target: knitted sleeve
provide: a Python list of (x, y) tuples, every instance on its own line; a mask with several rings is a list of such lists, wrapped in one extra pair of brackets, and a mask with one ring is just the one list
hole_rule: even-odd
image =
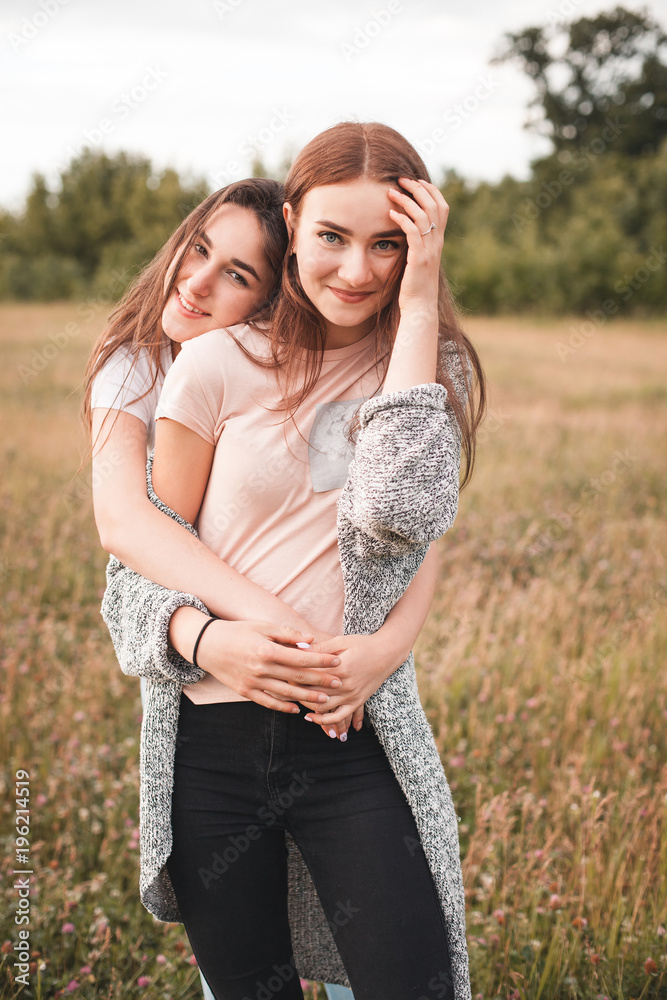
[[(110, 633), (119, 663), (124, 673), (156, 680), (190, 684), (202, 680), (205, 672), (187, 661), (168, 644), (168, 632), (171, 616), (178, 607), (191, 606), (207, 613), (205, 605), (194, 595), (168, 590), (139, 575), (112, 556), (107, 567), (107, 585), (102, 604), (101, 613)], [(152, 458), (147, 467), (148, 496), (157, 507), (196, 535), (196, 530), (162, 502), (153, 491), (151, 474)]]
[(339, 501), (339, 513), (356, 531), (381, 543), (377, 550), (388, 554), (420, 546), (438, 538), (452, 525), (457, 512), (460, 462), (460, 433), (444, 386), (433, 383), (370, 398), (359, 410), (360, 431), (347, 482)]

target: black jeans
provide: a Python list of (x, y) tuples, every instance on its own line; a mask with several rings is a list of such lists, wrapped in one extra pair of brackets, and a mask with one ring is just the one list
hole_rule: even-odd
[(346, 744), (331, 738), (301, 715), (280, 713), (249, 702), (196, 705), (182, 695), (172, 808), (173, 849), (167, 866), (197, 962), (218, 1000), (302, 1000), (302, 991), (294, 968), (287, 912), (286, 830), (293, 836), (310, 871), (357, 1000), (450, 1000), (453, 994), (444, 919), (410, 809), (371, 725), (365, 724), (359, 733), (351, 729)]

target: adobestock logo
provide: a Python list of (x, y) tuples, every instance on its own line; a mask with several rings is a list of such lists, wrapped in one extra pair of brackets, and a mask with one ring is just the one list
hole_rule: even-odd
[(371, 17), (365, 24), (356, 26), (351, 42), (344, 42), (340, 43), (340, 49), (347, 63), (351, 63), (354, 58), (366, 49), (371, 42), (380, 35), (385, 28), (392, 22), (395, 14), (400, 13), (404, 10), (401, 0), (390, 0), (386, 8), (372, 11)]
[(18, 32), (12, 32), (8, 33), (8, 39), (15, 52), (19, 51), (35, 37), (43, 27), (49, 23), (70, 0), (40, 0), (38, 9), (29, 17), (24, 17)]
[(245, 171), (244, 162), (255, 156), (259, 156), (278, 134), (282, 133), (289, 125), (296, 121), (297, 117), (284, 107), (274, 107), (272, 115), (266, 124), (255, 133), (249, 135), (237, 146), (236, 156), (228, 161), (223, 168), (208, 175), (209, 184), (216, 189), (224, 186), (242, 177)]
[(488, 75), (479, 78), (476, 87), (464, 98), (447, 109), (442, 115), (442, 119), (446, 127), (435, 127), (429, 135), (417, 143), (417, 147), (422, 156), (427, 156), (433, 153), (437, 146), (448, 140), (451, 134), (457, 130), (477, 111), (481, 104), (494, 94), (500, 88), (500, 83)]

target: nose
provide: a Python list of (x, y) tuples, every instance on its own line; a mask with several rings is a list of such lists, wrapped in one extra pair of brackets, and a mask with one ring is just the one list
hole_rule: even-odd
[(215, 270), (212, 262), (206, 262), (187, 278), (187, 287), (194, 295), (205, 296), (210, 294), (214, 278)]
[(341, 280), (345, 281), (349, 286), (358, 287), (368, 284), (372, 281), (373, 273), (366, 247), (347, 247), (343, 258), (339, 264), (338, 274)]

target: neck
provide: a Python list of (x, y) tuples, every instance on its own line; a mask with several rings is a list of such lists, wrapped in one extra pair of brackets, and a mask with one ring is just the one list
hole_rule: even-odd
[(326, 332), (324, 350), (334, 350), (350, 346), (357, 343), (373, 330), (375, 323), (374, 317), (357, 327), (340, 327), (326, 322)]

